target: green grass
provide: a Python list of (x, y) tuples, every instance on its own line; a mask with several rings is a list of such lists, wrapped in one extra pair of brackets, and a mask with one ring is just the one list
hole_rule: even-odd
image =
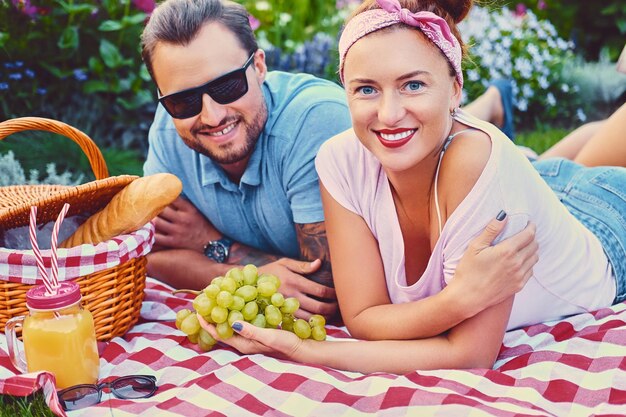
[[(64, 136), (38, 131), (27, 131), (13, 134), (0, 142), (0, 156), (11, 150), (15, 155), (15, 159), (19, 161), (26, 173), (33, 169), (37, 169), (42, 174), (46, 172), (46, 164), (55, 163), (58, 173), (69, 171), (76, 174), (86, 174), (83, 183), (94, 179), (87, 157), (76, 143)], [(143, 158), (138, 151), (114, 149), (101, 149), (101, 151), (111, 176), (126, 174), (133, 175), (142, 175)]]
[(543, 153), (545, 151), (568, 134), (571, 130), (563, 128), (554, 128), (547, 126), (538, 126), (535, 130), (517, 133), (515, 140), (516, 144), (526, 146), (532, 149), (539, 154)]
[(0, 417), (55, 417), (55, 415), (46, 404), (42, 389), (26, 397), (16, 397), (8, 395), (0, 395)]

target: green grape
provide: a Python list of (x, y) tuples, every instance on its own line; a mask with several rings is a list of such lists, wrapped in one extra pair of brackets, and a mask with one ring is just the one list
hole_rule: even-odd
[(270, 281), (265, 281), (263, 282), (259, 282), (257, 283), (257, 287), (258, 293), (262, 296), (266, 297), (270, 297), (275, 293), (276, 293), (278, 287), (272, 282)]
[(245, 319), (241, 311), (231, 310), (229, 313), (227, 323), (231, 326), (236, 321), (245, 321)]
[(264, 311), (267, 306), (270, 305), (271, 305), (271, 301), (269, 297), (262, 296), (258, 296), (256, 299), (256, 303), (258, 304), (260, 310), (263, 311)]
[(224, 277), (223, 276), (220, 276), (213, 278), (210, 283), (211, 284), (217, 285), (219, 288), (221, 285), (221, 283)]
[(203, 352), (207, 352), (211, 351), (214, 346), (215, 345), (205, 343), (202, 339), (198, 338), (197, 342), (195, 342)]
[(281, 312), (284, 313), (292, 314), (296, 312), (299, 308), (300, 304), (298, 299), (294, 297), (290, 297), (285, 299), (282, 307), (280, 307)]
[(268, 305), (265, 309), (264, 311), (267, 324), (268, 324), (274, 327), (278, 326), (281, 322), (282, 320), (282, 315), (280, 311), (276, 306), (272, 305)]
[(280, 323), (280, 328), (289, 332), (293, 332), (293, 323), (297, 320), (290, 314), (283, 314), (283, 320), (281, 324)]
[(203, 316), (209, 315), (211, 311), (215, 305), (215, 300), (208, 298), (204, 293), (200, 293), (194, 300), (192, 304), (196, 312)]
[(193, 333), (195, 334), (187, 335), (188, 340), (192, 343), (195, 344), (197, 344), (199, 340), (199, 333)]
[(270, 274), (262, 274), (257, 280), (257, 287), (260, 283), (265, 282), (271, 282), (275, 285), (277, 289), (280, 287), (281, 283), (279, 279), (276, 275)]
[(235, 280), (231, 277), (224, 277), (221, 282), (220, 285), (220, 289), (226, 291), (230, 292), (228, 293), (234, 294), (237, 288), (237, 284)]
[(250, 321), (251, 320), (257, 315), (259, 310), (258, 307), (257, 303), (255, 301), (251, 301), (247, 303), (246, 303), (244, 307), (241, 311), (243, 316), (246, 321)]
[(215, 284), (210, 284), (202, 291), (210, 298), (215, 298), (220, 291), (220, 286)]
[(281, 307), (284, 303), (285, 298), (284, 297), (282, 293), (278, 292), (276, 292), (270, 297), (271, 304), (277, 307)]
[(214, 345), (218, 342), (212, 337), (212, 335), (203, 328), (201, 328), (198, 334), (198, 342), (202, 342), (207, 345)]
[(308, 339), (311, 335), (311, 328), (308, 322), (302, 319), (298, 319), (294, 322), (293, 326), (293, 330), (296, 335), (302, 339)]
[(197, 333), (201, 327), (196, 314), (190, 314), (182, 320), (180, 330), (187, 335), (192, 335)]
[(257, 267), (252, 264), (248, 264), (243, 267), (242, 273), (243, 272), (244, 285), (255, 285), (257, 281), (258, 273)]
[(226, 321), (228, 316), (228, 311), (226, 308), (219, 306), (215, 306), (211, 312), (211, 317), (214, 322), (218, 324)]
[(233, 278), (236, 283), (238, 288), (245, 284), (244, 283), (244, 279), (243, 272), (240, 268), (236, 267), (232, 268), (227, 272), (226, 277), (228, 277)]
[(231, 306), (233, 302), (233, 294), (227, 291), (223, 290), (218, 293), (216, 300), (217, 305), (222, 307), (227, 308)]
[(235, 295), (236, 295), (242, 298), (246, 302), (251, 301), (257, 298), (258, 292), (256, 287), (252, 285), (245, 285), (235, 290)]
[(227, 323), (229, 322), (224, 322), (216, 325), (216, 330), (221, 339), (226, 339), (230, 338), (233, 334), (233, 330), (229, 324)]
[(326, 331), (325, 327), (321, 326), (313, 326), (311, 329), (311, 336), (314, 340), (321, 341), (325, 340), (326, 338)]
[(180, 330), (182, 321), (192, 312), (188, 309), (180, 309), (176, 314), (176, 320), (175, 325), (176, 323), (176, 328)]
[(245, 304), (245, 300), (241, 297), (236, 295), (234, 296), (233, 297), (233, 301), (229, 308), (230, 310), (234, 310), (241, 311)]
[(267, 323), (266, 321), (266, 317), (263, 314), (259, 313), (249, 322), (256, 327), (265, 328)]
[(324, 317), (318, 314), (314, 314), (309, 318), (308, 322), (311, 328), (312, 327), (319, 326), (323, 327), (326, 325), (326, 321)]

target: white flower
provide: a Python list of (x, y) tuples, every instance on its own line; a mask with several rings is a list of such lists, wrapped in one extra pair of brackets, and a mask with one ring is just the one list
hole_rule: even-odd
[(554, 96), (551, 92), (549, 92), (546, 97), (546, 102), (547, 102), (549, 106), (553, 107), (556, 103), (556, 100)]
[(521, 99), (516, 101), (516, 106), (520, 111), (524, 112), (526, 111), (528, 107), (528, 103), (526, 99)]
[(577, 109), (576, 115), (579, 120), (584, 123), (587, 119), (587, 117), (583, 110), (579, 108), (580, 109)]

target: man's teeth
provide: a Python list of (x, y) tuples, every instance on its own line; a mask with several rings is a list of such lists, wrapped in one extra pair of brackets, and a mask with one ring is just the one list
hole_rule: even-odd
[(392, 141), (396, 141), (404, 139), (413, 134), (415, 131), (413, 128), (412, 130), (408, 130), (400, 133), (392, 134), (386, 134), (381, 132), (380, 135), (384, 140)]
[(224, 135), (233, 130), (236, 125), (236, 123), (234, 123), (228, 126), (222, 130), (218, 132), (214, 132), (208, 134), (211, 136), (219, 136)]

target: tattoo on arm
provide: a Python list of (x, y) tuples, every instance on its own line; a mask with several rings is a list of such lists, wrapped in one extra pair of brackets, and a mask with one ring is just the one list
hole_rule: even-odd
[(317, 259), (321, 260), (322, 264), (319, 270), (310, 275), (313, 280), (327, 286), (333, 287), (331, 268), (330, 256), (326, 234), (325, 222), (316, 222), (318, 223), (300, 224), (296, 224), (296, 233), (300, 249), (302, 259), (310, 261)]

